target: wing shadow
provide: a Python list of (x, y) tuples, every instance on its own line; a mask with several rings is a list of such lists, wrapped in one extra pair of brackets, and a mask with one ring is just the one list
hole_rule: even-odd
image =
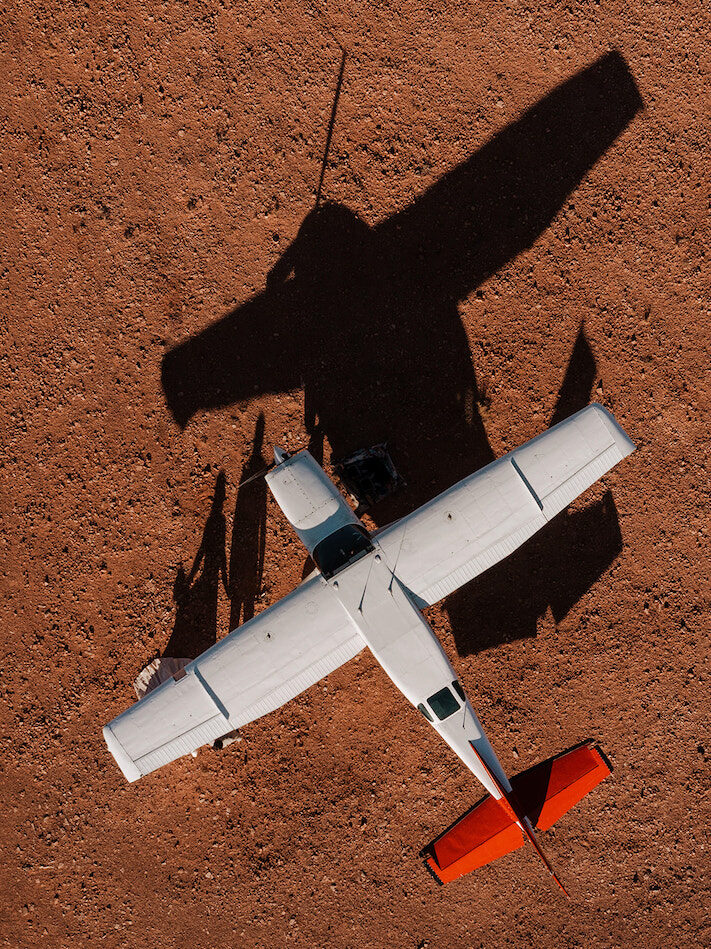
[[(535, 636), (538, 622), (550, 607), (556, 623), (563, 619), (574, 605), (612, 564), (622, 549), (622, 539), (617, 512), (611, 492), (607, 491), (603, 498), (580, 510), (562, 512), (513, 554), (446, 599), (446, 606), (458, 653), (465, 656), (505, 641)], [(596, 363), (582, 325), (573, 348), (551, 420), (551, 426), (575, 413), (589, 403), (596, 372)]]
[[(404, 514), (494, 458), (478, 409), (480, 397), (469, 344), (457, 304), (496, 270), (531, 245), (559, 211), (570, 193), (641, 108), (639, 92), (621, 54), (612, 51), (556, 88), (406, 208), (373, 229), (345, 206), (328, 202), (308, 213), (295, 239), (271, 271), (264, 290), (213, 325), (167, 352), (162, 362), (162, 385), (172, 415), (183, 428), (196, 413), (299, 387), (304, 389), (306, 427), (316, 453), (326, 437), (336, 458), (361, 448), (386, 441), (407, 488), (373, 508), (372, 515), (380, 526)], [(452, 613), (457, 641), (466, 652), (469, 641), (459, 623), (456, 603)], [(538, 602), (523, 611), (523, 628), (530, 628), (539, 607)], [(560, 565), (565, 574), (585, 575), (573, 561)], [(580, 401), (579, 392), (561, 393), (562, 403)]]

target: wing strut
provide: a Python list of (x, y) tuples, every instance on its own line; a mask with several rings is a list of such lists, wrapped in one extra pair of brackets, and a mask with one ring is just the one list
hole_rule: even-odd
[(517, 824), (525, 836), (534, 848), (539, 858), (564, 894), (569, 898), (569, 894), (543, 852), (536, 837), (530, 820), (521, 807), (514, 792), (508, 792), (492, 772), (475, 747), (474, 743), (470, 741), (470, 745), (489, 777), (501, 795), (499, 804)]

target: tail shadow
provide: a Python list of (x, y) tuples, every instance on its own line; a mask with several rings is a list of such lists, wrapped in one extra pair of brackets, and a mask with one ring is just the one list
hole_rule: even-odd
[(550, 422), (551, 427), (585, 407), (589, 403), (594, 384), (596, 372), (596, 362), (583, 327), (581, 324), (571, 355)]

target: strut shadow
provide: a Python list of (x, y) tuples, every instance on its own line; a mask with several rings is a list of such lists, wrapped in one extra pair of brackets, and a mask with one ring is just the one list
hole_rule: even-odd
[[(171, 414), (183, 428), (196, 413), (250, 400), (256, 396), (304, 388), (306, 428), (316, 455), (326, 437), (335, 457), (345, 457), (359, 449), (387, 441), (396, 466), (408, 486), (370, 511), (379, 526), (403, 515), (494, 458), (477, 405), (482, 399), (457, 305), (503, 265), (531, 245), (550, 223), (575, 187), (642, 107), (639, 92), (621, 54), (613, 51), (564, 82), (403, 210), (372, 228), (345, 206), (327, 202), (308, 213), (295, 239), (270, 272), (265, 289), (213, 325), (167, 352), (162, 363), (162, 385)], [(549, 570), (539, 596), (523, 598), (507, 629), (516, 621), (519, 636), (534, 627), (543, 598), (570, 599)], [(613, 506), (599, 511), (594, 536), (606, 551), (597, 563), (610, 562), (619, 550), (619, 528)], [(568, 555), (558, 561), (569, 591), (588, 589), (591, 573)], [(450, 607), (455, 635), (462, 652), (479, 647), (459, 620), (470, 618), (461, 598)], [(562, 386), (561, 405), (577, 403), (589, 384), (584, 382)], [(566, 531), (548, 545), (572, 541)]]
[[(257, 477), (248, 484), (241, 485), (238, 489), (233, 520), (228, 584), (227, 591), (231, 605), (229, 626), (230, 632), (253, 617), (255, 604), (260, 592), (264, 565), (267, 496), (265, 479)], [(260, 413), (256, 424), (251, 453), (241, 472), (240, 483), (252, 478), (267, 466), (262, 454), (265, 424), (264, 415)]]

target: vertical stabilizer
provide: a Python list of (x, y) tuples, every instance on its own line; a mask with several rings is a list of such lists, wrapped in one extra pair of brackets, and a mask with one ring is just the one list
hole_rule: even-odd
[(507, 792), (503, 786), (494, 775), (476, 750), (474, 743), (470, 742), (473, 750), (479, 758), (482, 765), (487, 771), (490, 778), (502, 795), (498, 802), (503, 809), (509, 811), (510, 815), (523, 833), (526, 839), (531, 843), (539, 858), (564, 894), (570, 896), (539, 845), (530, 820), (519, 803), (515, 792)]

